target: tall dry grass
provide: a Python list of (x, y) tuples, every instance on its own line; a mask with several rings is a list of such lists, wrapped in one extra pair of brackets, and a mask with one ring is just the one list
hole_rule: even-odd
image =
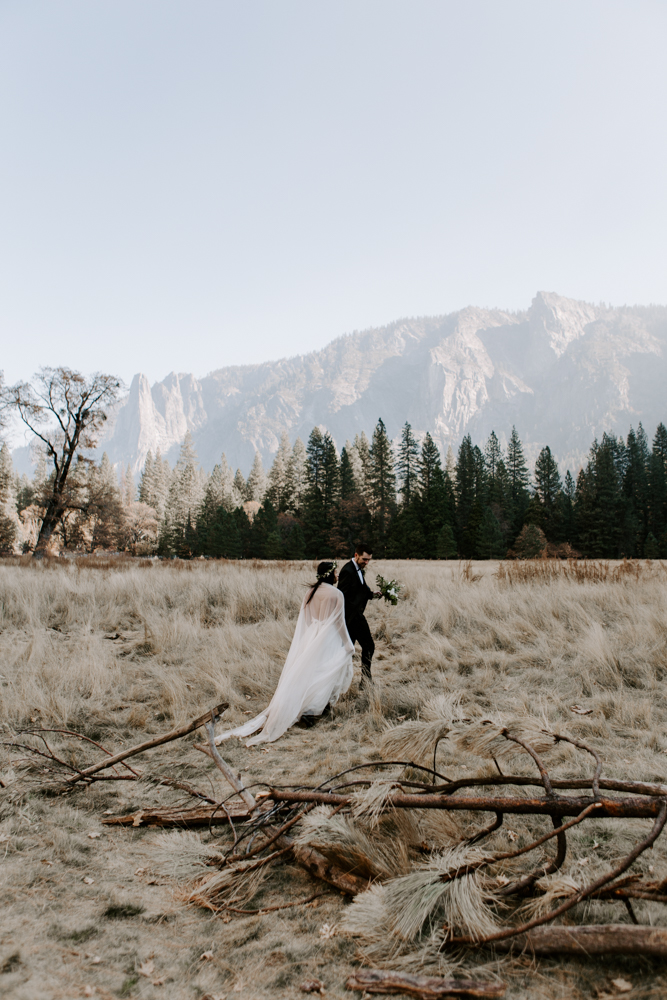
[[(294, 728), (272, 746), (250, 750), (235, 741), (224, 750), (231, 763), (252, 780), (313, 783), (350, 765), (380, 758), (392, 741), (407, 738), (418, 757), (420, 738), (429, 749), (446, 713), (537, 720), (588, 740), (602, 753), (607, 775), (665, 781), (667, 777), (667, 575), (661, 563), (434, 563), (417, 561), (371, 563), (371, 571), (405, 584), (397, 608), (374, 602), (367, 612), (377, 647), (374, 696), (359, 695), (357, 678), (331, 718), (306, 731)], [(76, 729), (114, 748), (200, 714), (206, 707), (224, 700), (230, 702), (224, 725), (241, 722), (268, 704), (286, 656), (305, 586), (313, 579), (313, 566), (303, 563), (145, 563), (128, 561), (0, 564), (0, 711), (5, 734), (26, 725)], [(130, 872), (148, 871), (159, 856), (172, 858), (155, 875), (162, 893), (183, 892), (175, 871), (198, 871), (211, 849), (207, 836), (118, 831), (109, 835), (109, 854), (93, 863), (85, 831), (103, 810), (122, 811), (173, 800), (175, 793), (150, 783), (150, 775), (179, 774), (206, 791), (218, 782), (213, 766), (185, 741), (142, 761), (143, 781), (76, 791), (65, 803), (21, 792), (24, 772), (13, 751), (5, 749), (2, 777), (8, 785), (0, 819), (0, 833), (9, 837), (12, 885), (34, 887), (28, 892), (6, 889), (5, 928), (10, 912), (41, 927), (43, 956), (67, 933), (101, 934), (96, 948), (106, 956), (104, 913), (128, 893), (149, 911), (158, 888)], [(238, 987), (238, 997), (298, 996), (299, 975), (320, 973), (331, 995), (338, 996), (358, 944), (340, 934), (323, 943), (317, 932), (324, 920), (340, 925), (343, 904), (334, 896), (317, 911), (294, 910), (212, 926), (210, 934), (235, 952), (234, 962), (201, 969), (201, 925), (181, 903), (162, 902), (165, 923), (144, 928), (134, 918), (136, 964), (150, 954), (174, 971), (170, 996), (216, 995)], [(376, 800), (360, 800), (357, 822), (341, 821), (333, 832), (319, 813), (303, 831), (326, 849), (327, 835), (346, 843), (350, 855), (364, 854), (382, 877), (411, 878), (403, 845), (425, 839), (451, 851), (473, 819), (426, 818), (412, 830), (388, 831), (389, 848), (378, 825)], [(588, 858), (586, 873), (619, 857), (643, 828), (640, 820), (621, 825), (598, 820), (577, 830), (562, 880), (581, 878), (580, 860)], [(380, 961), (378, 943), (406, 930), (395, 915), (402, 906), (404, 882), (368, 901), (361, 921), (376, 915), (378, 932), (367, 945)], [(574, 963), (559, 978), (546, 976), (538, 994), (516, 966), (509, 996), (585, 996)], [(444, 741), (438, 746), (438, 767), (452, 777), (486, 772), (475, 747)], [(76, 875), (61, 882), (60, 939), (42, 913), (54, 888), (40, 889), (44, 858)], [(282, 887), (270, 882), (257, 887), (257, 900), (277, 901), (290, 891), (305, 898), (313, 887), (297, 869), (287, 869)], [(432, 869), (415, 878), (423, 888), (424, 906), (409, 917), (412, 930), (441, 903)], [(553, 764), (556, 774), (582, 773), (587, 763), (564, 750)], [(444, 902), (462, 920), (478, 905), (469, 895)], [(591, 919), (623, 919), (613, 904), (589, 904)], [(90, 868), (96, 884), (81, 897), (81, 857)], [(125, 981), (112, 949), (100, 990), (115, 968), (120, 991)], [(35, 959), (35, 976), (54, 976), (51, 958)], [(663, 920), (653, 904), (639, 904), (640, 919)], [(516, 820), (519, 838), (531, 832), (531, 823)], [(664, 850), (655, 848), (651, 864), (664, 864)], [(546, 887), (554, 899), (563, 888), (556, 880)], [(141, 979), (146, 998), (160, 989)], [(437, 963), (437, 954), (425, 947), (422, 959)], [(188, 961), (174, 957), (188, 941)], [(414, 969), (415, 950), (402, 959)]]
[[(658, 774), (663, 764), (665, 710), (664, 679), (667, 674), (667, 575), (661, 563), (573, 565), (538, 561), (523, 564), (379, 562), (370, 569), (399, 578), (405, 586), (397, 608), (374, 602), (368, 612), (378, 649), (373, 671), (377, 682), (376, 713), (390, 720), (401, 715), (416, 716), (433, 694), (456, 693), (464, 706), (544, 715), (551, 723), (572, 718), (571, 705), (592, 709), (591, 717), (578, 723), (608, 744), (608, 755), (632, 754), (632, 770), (648, 776)], [(223, 699), (231, 703), (226, 719), (236, 722), (269, 700), (288, 650), (299, 605), (314, 569), (305, 563), (234, 563), (146, 564), (128, 561), (121, 568), (90, 568), (86, 565), (0, 565), (0, 711), (3, 722), (15, 728), (30, 722), (106, 732), (160, 729), (166, 721), (182, 720)]]

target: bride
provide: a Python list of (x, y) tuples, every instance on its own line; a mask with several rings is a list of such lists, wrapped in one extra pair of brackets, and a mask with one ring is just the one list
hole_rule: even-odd
[(243, 725), (222, 733), (215, 738), (216, 745), (231, 737), (245, 737), (262, 730), (248, 742), (248, 746), (276, 740), (303, 716), (320, 716), (328, 704), (334, 704), (350, 686), (353, 675), (352, 657), (354, 648), (346, 627), (344, 613), (344, 595), (334, 585), (337, 579), (336, 562), (327, 561), (317, 565), (317, 582), (309, 588), (301, 607), (292, 643), (274, 695), (269, 705), (262, 713)]

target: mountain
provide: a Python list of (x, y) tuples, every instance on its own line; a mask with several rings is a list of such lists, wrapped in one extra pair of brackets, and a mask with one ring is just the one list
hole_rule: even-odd
[(418, 434), (429, 430), (444, 453), (450, 444), (455, 450), (466, 432), (480, 445), (494, 428), (502, 444), (515, 424), (530, 460), (548, 443), (562, 466), (576, 473), (594, 438), (607, 431), (623, 434), (642, 421), (650, 436), (667, 415), (664, 389), (667, 373), (667, 306), (609, 308), (577, 301), (540, 291), (524, 313), (471, 307), (445, 316), (400, 320), (387, 326), (340, 337), (321, 350), (284, 360), (222, 368), (200, 379), (191, 374), (173, 374), (151, 387), (145, 375), (135, 375), (129, 392), (112, 417), (101, 445), (113, 462), (128, 464), (138, 473), (148, 451), (158, 448), (173, 461), (186, 431), (191, 430), (202, 466), (210, 470), (224, 451), (230, 464), (249, 470), (256, 448), (268, 465), (283, 433), (306, 440), (314, 424), (330, 431), (339, 448), (363, 429), (369, 434), (380, 416), (393, 438), (407, 419)]

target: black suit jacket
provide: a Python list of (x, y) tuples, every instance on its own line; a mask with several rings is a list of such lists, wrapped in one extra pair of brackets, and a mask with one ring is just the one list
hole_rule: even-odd
[(363, 616), (368, 601), (372, 599), (373, 593), (371, 589), (365, 582), (361, 584), (355, 561), (351, 560), (341, 568), (338, 581), (338, 588), (343, 592), (345, 603), (345, 617), (346, 623), (353, 621), (355, 618)]

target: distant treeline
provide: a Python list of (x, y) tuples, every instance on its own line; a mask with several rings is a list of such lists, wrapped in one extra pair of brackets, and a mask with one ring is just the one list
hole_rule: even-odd
[[(71, 502), (58, 531), (61, 546), (88, 551), (103, 548), (166, 556), (283, 559), (347, 557), (359, 540), (366, 540), (379, 558), (489, 558), (581, 555), (594, 558), (667, 557), (667, 429), (660, 423), (651, 446), (641, 425), (624, 439), (606, 435), (592, 444), (587, 462), (575, 481), (568, 470), (562, 478), (549, 446), (541, 450), (531, 477), (517, 432), (513, 427), (505, 452), (493, 431), (483, 449), (464, 436), (456, 456), (450, 451), (444, 464), (430, 433), (419, 444), (407, 422), (394, 449), (381, 419), (369, 440), (363, 432), (338, 453), (331, 436), (314, 427), (306, 445), (283, 438), (268, 476), (257, 453), (248, 480), (222, 460), (208, 477), (202, 472), (188, 434), (174, 469), (158, 454), (147, 456), (137, 493), (128, 471), (119, 479), (105, 455), (98, 466), (80, 461), (70, 486)], [(39, 529), (40, 495), (48, 481), (46, 465), (38, 467), (34, 480), (14, 477), (7, 447), (0, 450), (0, 550), (29, 551)]]

